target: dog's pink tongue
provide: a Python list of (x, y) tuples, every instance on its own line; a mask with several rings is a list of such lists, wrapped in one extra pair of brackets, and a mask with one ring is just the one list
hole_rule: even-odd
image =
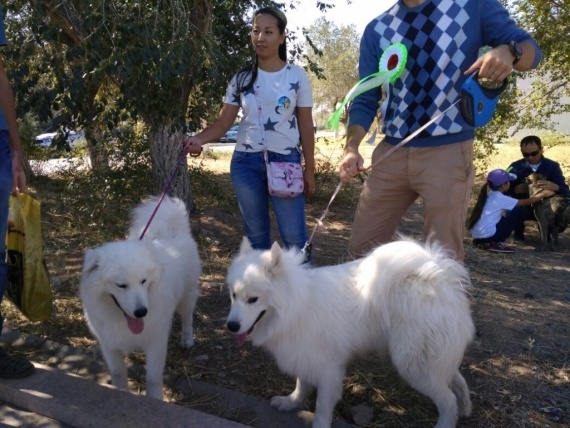
[(141, 333), (143, 331), (144, 327), (144, 319), (142, 318), (138, 318), (128, 317), (127, 315), (127, 319), (128, 327), (133, 334), (137, 335)]
[(247, 336), (247, 332), (246, 332), (236, 335), (236, 338), (237, 342), (240, 346), (244, 344), (246, 340)]

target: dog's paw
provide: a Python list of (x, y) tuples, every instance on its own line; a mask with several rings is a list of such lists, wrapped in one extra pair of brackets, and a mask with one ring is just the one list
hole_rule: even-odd
[(303, 407), (293, 399), (289, 396), (276, 396), (271, 399), (271, 406), (281, 411), (287, 411)]
[(182, 337), (179, 343), (179, 345), (181, 348), (188, 349), (194, 346), (194, 341), (192, 337), (187, 338), (183, 337)]

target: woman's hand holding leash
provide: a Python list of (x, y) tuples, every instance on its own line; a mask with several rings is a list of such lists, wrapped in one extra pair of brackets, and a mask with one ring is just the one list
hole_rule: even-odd
[(197, 137), (191, 137), (189, 138), (188, 138), (183, 141), (183, 145), (185, 152), (186, 153), (193, 157), (195, 157), (199, 156), (202, 151), (202, 145)]

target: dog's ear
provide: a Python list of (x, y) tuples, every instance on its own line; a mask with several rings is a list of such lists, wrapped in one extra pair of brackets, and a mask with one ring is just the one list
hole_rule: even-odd
[(272, 277), (275, 277), (283, 273), (283, 251), (277, 242), (274, 242), (269, 252), (266, 253), (267, 258), (266, 259), (265, 269), (268, 275)]
[(95, 249), (90, 249), (86, 251), (84, 259), (83, 274), (90, 274), (99, 268), (100, 257), (99, 252)]
[(239, 253), (240, 257), (241, 256), (245, 255), (252, 251), (252, 248), (248, 238), (245, 236), (244, 236), (241, 243)]

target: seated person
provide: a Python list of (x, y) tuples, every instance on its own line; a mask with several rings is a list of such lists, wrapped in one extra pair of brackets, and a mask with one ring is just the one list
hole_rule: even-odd
[[(523, 158), (512, 163), (506, 170), (516, 175), (517, 179), (511, 183), (511, 187), (505, 194), (520, 199), (529, 198), (528, 186), (524, 180), (533, 172), (537, 172), (546, 178), (538, 183), (542, 189), (554, 191), (556, 195), (566, 195), (570, 194), (569, 188), (561, 169), (560, 164), (543, 156), (543, 149), (541, 139), (537, 136), (531, 135), (523, 138), (520, 143), (521, 151)], [(531, 206), (525, 206), (526, 215), (517, 222), (514, 227), (514, 240), (524, 241), (524, 220), (536, 220)]]
[(542, 190), (530, 198), (518, 199), (506, 195), (510, 187), (510, 181), (515, 180), (516, 176), (501, 169), (495, 169), (488, 174), (486, 183), (482, 187), (476, 203), (467, 225), (473, 237), (473, 243), (478, 246), (490, 243), (489, 250), (493, 252), (506, 253), (511, 253), (515, 251), (503, 242), (511, 233), (515, 224), (525, 216), (524, 208), (554, 194), (552, 191)]

